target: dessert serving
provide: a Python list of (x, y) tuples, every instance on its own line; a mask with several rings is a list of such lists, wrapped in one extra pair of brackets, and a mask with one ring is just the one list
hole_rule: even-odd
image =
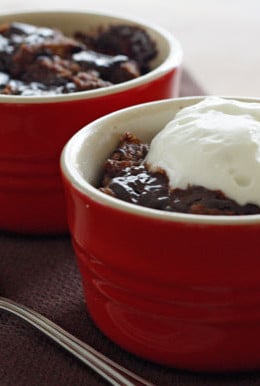
[(150, 71), (149, 62), (156, 57), (157, 51), (155, 43), (144, 29), (140, 27), (121, 24), (104, 27), (100, 26), (95, 34), (76, 30), (73, 38), (65, 36), (60, 30), (44, 27), (40, 27), (25, 23), (13, 22), (0, 25), (0, 94), (29, 95), (61, 94), (95, 89), (121, 83), (138, 77)]
[(178, 368), (200, 371), (240, 371), (260, 369), (260, 281), (260, 240), (259, 187), (260, 182), (259, 151), (260, 99), (205, 97), (187, 97), (148, 103), (121, 110), (105, 116), (87, 125), (69, 140), (62, 153), (61, 166), (67, 201), (67, 210), (71, 235), (81, 274), (87, 308), (98, 327), (109, 337), (126, 350), (150, 360)]
[(59, 166), (60, 153), (66, 142), (83, 126), (108, 113), (136, 104), (178, 96), (179, 90), (182, 56), (181, 46), (174, 36), (161, 28), (135, 19), (108, 14), (79, 11), (29, 11), (12, 13), (0, 14), (0, 115), (1, 119), (0, 142), (0, 229), (25, 233), (61, 233), (68, 232), (65, 201)]
[(158, 134), (154, 138), (150, 144), (144, 144), (136, 136), (126, 133), (122, 138), (117, 147), (105, 163), (100, 190), (107, 194), (129, 202), (151, 208), (179, 212), (198, 214), (227, 215), (239, 215), (260, 213), (260, 105), (213, 97), (208, 97), (198, 104), (181, 110), (171, 122)]

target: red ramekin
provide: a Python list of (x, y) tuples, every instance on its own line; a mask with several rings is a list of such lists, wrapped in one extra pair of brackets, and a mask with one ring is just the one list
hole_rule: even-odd
[[(202, 98), (182, 98), (144, 104), (119, 111), (97, 120), (81, 130), (68, 142), (62, 154), (61, 165), (66, 194), (70, 230), (81, 274), (88, 309), (94, 320), (104, 333), (126, 350), (156, 362), (184, 369), (200, 371), (236, 371), (260, 369), (260, 215), (230, 216), (194, 215), (160, 211), (134, 205), (109, 196), (96, 189), (103, 162), (115, 147), (121, 135), (127, 131), (134, 133), (142, 140), (148, 141), (171, 120), (179, 109), (197, 102)], [(246, 100), (260, 103), (260, 99)]]
[(59, 170), (59, 159), (62, 148), (72, 135), (86, 124), (108, 113), (125, 107), (144, 102), (177, 96), (179, 91), (180, 67), (182, 60), (182, 52), (179, 42), (169, 33), (160, 28), (140, 21), (109, 15), (82, 12), (56, 11), (50, 12), (39, 11), (33, 12), (6, 14), (0, 14), (0, 24), (14, 21), (61, 29), (67, 36), (76, 31), (89, 31), (101, 26), (112, 24), (132, 24), (142, 26), (156, 42), (158, 49), (158, 56), (152, 63), (152, 71), (136, 79), (109, 87), (95, 90), (54, 96), (20, 96), (0, 95), (0, 229), (11, 231), (27, 233), (59, 233), (68, 231), (65, 210), (65, 202)]

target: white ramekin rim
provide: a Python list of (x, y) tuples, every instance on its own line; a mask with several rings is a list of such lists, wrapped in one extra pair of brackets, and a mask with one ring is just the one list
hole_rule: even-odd
[(75, 16), (78, 15), (90, 15), (102, 17), (112, 17), (116, 19), (121, 20), (126, 23), (133, 23), (144, 27), (154, 31), (160, 35), (169, 45), (169, 53), (166, 59), (158, 66), (146, 74), (132, 80), (111, 86), (98, 89), (59, 95), (44, 95), (34, 96), (0, 95), (0, 103), (30, 104), (35, 103), (42, 103), (65, 102), (103, 97), (109, 95), (123, 92), (138, 87), (144, 86), (150, 82), (154, 81), (176, 68), (181, 66), (183, 58), (183, 54), (182, 47), (178, 39), (168, 31), (158, 25), (153, 24), (138, 18), (127, 18), (121, 15), (107, 12), (105, 13), (88, 11), (72, 10), (67, 9), (63, 10), (47, 10), (44, 9), (35, 11), (30, 10), (24, 11), (2, 12), (0, 14), (0, 19), (3, 17), (21, 16), (50, 14), (53, 15), (57, 14), (57, 16), (70, 14)]
[[(202, 215), (179, 213), (163, 211), (144, 207), (129, 203), (105, 194), (100, 191), (87, 181), (77, 170), (75, 166), (75, 159), (76, 153), (75, 149), (80, 147), (87, 137), (90, 137), (95, 129), (99, 126), (123, 115), (127, 112), (131, 113), (152, 107), (158, 108), (176, 103), (180, 105), (186, 101), (190, 101), (196, 103), (207, 97), (205, 96), (184, 97), (146, 103), (130, 107), (125, 108), (102, 117), (87, 125), (77, 132), (67, 143), (63, 149), (60, 160), (62, 173), (68, 182), (77, 190), (99, 204), (112, 208), (116, 210), (134, 215), (150, 218), (162, 221), (175, 222), (188, 224), (225, 226), (235, 225), (236, 226), (260, 224), (260, 214), (252, 215), (243, 215), (239, 216), (235, 215), (229, 216), (220, 215), (216, 216), (212, 215)], [(258, 101), (260, 104), (260, 98), (240, 97), (236, 97), (224, 96), (224, 98), (244, 100), (245, 101)]]

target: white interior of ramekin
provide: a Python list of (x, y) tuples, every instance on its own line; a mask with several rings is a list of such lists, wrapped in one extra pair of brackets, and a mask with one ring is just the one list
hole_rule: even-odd
[[(134, 205), (112, 197), (101, 192), (95, 188), (101, 172), (103, 164), (107, 157), (114, 149), (121, 135), (128, 131), (134, 133), (142, 140), (149, 142), (154, 135), (165, 126), (166, 123), (173, 118), (178, 111), (184, 107), (198, 102), (204, 97), (186, 97), (148, 103), (128, 108), (112, 113), (97, 120), (87, 125), (73, 136), (66, 145), (62, 152), (61, 161), (61, 166), (64, 174), (69, 181), (80, 191), (88, 196), (93, 200), (107, 206), (112, 207), (125, 212), (130, 212), (140, 216), (151, 217), (163, 220), (191, 223), (225, 225), (231, 224), (236, 225), (260, 223), (260, 215), (228, 216), (199, 215), (176, 213), (157, 210)], [(243, 100), (260, 103), (260, 99), (242, 98), (231, 98)]]
[(121, 24), (121, 23), (140, 26), (146, 30), (155, 42), (157, 46), (158, 52), (157, 58), (151, 64), (152, 70), (148, 73), (137, 78), (123, 83), (104, 88), (61, 95), (28, 96), (12, 96), (0, 95), (0, 103), (37, 103), (65, 101), (82, 99), (93, 98), (116, 93), (146, 84), (160, 77), (175, 68), (181, 65), (182, 59), (182, 49), (178, 40), (169, 32), (157, 26), (133, 18), (129, 19), (124, 17), (98, 13), (86, 12), (64, 11), (39, 11), (35, 12), (0, 13), (0, 24), (14, 21), (27, 23), (59, 29), (65, 34), (70, 36), (76, 31), (92, 31), (99, 27), (114, 24)]

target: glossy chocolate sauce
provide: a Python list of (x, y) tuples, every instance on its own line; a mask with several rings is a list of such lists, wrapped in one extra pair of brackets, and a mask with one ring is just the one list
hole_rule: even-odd
[(156, 56), (157, 51), (154, 43), (143, 29), (133, 26), (111, 26), (99, 32), (96, 36), (87, 34), (83, 32), (75, 32), (74, 38), (66, 37), (58, 30), (21, 23), (14, 23), (0, 25), (0, 94), (13, 95), (35, 95), (68, 93), (95, 89), (109, 86), (136, 78), (150, 70), (148, 62)]
[(249, 204), (242, 206), (225, 196), (221, 190), (210, 190), (200, 186), (190, 186), (186, 189), (174, 189), (169, 186), (169, 181), (166, 174), (162, 169), (155, 172), (151, 172), (148, 165), (143, 161), (149, 149), (149, 145), (143, 143), (132, 134), (126, 133), (122, 138), (116, 149), (106, 161), (98, 188), (103, 192), (112, 196), (128, 202), (146, 207), (167, 211), (196, 214), (221, 215), (247, 215), (260, 213), (260, 208), (253, 204)]

